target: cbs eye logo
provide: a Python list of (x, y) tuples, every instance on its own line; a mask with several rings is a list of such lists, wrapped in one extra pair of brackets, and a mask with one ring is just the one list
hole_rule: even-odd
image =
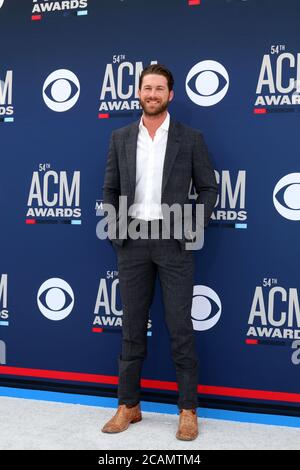
[(47, 106), (52, 110), (58, 112), (63, 112), (72, 108), (76, 103), (79, 97), (80, 91), (80, 84), (78, 79), (74, 73), (69, 70), (63, 69), (59, 69), (50, 74), (45, 81), (43, 87), (43, 98)]
[(193, 292), (192, 313), (191, 313), (193, 325), (194, 330), (200, 331), (204, 331), (212, 328), (219, 321), (221, 314), (222, 307), (220, 299), (214, 290), (208, 287), (203, 285), (194, 286)]
[(295, 220), (300, 220), (300, 173), (291, 173), (280, 179), (276, 185), (273, 192), (273, 202), (276, 209), (279, 213), (281, 215), (287, 219), (297, 221)]
[(4, 2), (4, 0), (0, 0), (0, 8), (1, 8)]
[(37, 301), (39, 309), (44, 316), (50, 320), (58, 321), (62, 320), (68, 316), (71, 312), (73, 308), (74, 304), (74, 294), (72, 289), (70, 285), (65, 281), (59, 278), (51, 278), (44, 282), (40, 287), (37, 294)]
[(229, 77), (227, 72), (223, 65), (218, 62), (211, 60), (205, 60), (194, 65), (187, 75), (185, 86), (187, 94), (194, 103), (200, 106), (211, 106), (216, 104), (222, 100), (228, 91), (229, 83)]

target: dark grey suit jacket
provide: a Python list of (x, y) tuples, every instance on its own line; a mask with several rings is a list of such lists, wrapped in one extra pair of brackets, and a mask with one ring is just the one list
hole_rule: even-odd
[[(206, 145), (200, 132), (171, 119), (168, 136), (163, 172), (161, 202), (170, 206), (175, 203), (182, 205), (192, 203), (188, 196), (192, 178), (198, 196), (195, 203), (204, 204), (204, 225), (207, 226), (217, 198), (217, 185), (213, 168), (210, 162)], [(127, 196), (128, 209), (134, 202), (136, 179), (136, 163), (137, 141), (140, 120), (129, 125), (112, 132), (110, 142), (103, 189), (103, 202), (111, 204), (115, 207), (117, 215), (119, 210), (119, 195)], [(112, 242), (122, 245), (124, 240), (116, 239)], [(187, 239), (183, 236), (182, 240), (178, 240), (184, 245)]]

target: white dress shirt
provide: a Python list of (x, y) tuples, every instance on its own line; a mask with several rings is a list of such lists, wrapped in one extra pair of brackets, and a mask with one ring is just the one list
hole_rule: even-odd
[(136, 169), (136, 186), (134, 204), (129, 210), (129, 215), (133, 217), (145, 220), (162, 219), (161, 200), (162, 181), (164, 161), (165, 157), (170, 120), (170, 116), (168, 112), (166, 118), (156, 132), (153, 141), (143, 123), (142, 117), (139, 126), (139, 130), (137, 142)]

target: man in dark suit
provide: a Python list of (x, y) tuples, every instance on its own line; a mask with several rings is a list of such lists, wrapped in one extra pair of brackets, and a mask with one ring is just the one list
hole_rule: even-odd
[[(157, 64), (146, 67), (140, 76), (139, 96), (143, 114), (140, 121), (112, 132), (103, 188), (103, 205), (111, 205), (116, 211), (115, 221), (119, 235), (109, 236), (117, 252), (121, 298), (123, 309), (123, 328), (122, 351), (119, 362), (118, 410), (111, 420), (102, 428), (102, 432), (115, 433), (126, 430), (130, 424), (141, 420), (140, 397), (140, 380), (143, 361), (146, 355), (148, 314), (153, 298), (156, 275), (158, 274), (161, 283), (166, 322), (171, 340), (172, 357), (175, 364), (179, 395), (178, 404), (180, 412), (179, 426), (176, 437), (182, 440), (194, 440), (198, 434), (197, 407), (198, 362), (191, 316), (194, 276), (194, 265), (193, 246), (197, 229), (207, 226), (217, 198), (217, 184), (203, 137), (199, 132), (171, 119), (167, 110), (169, 102), (174, 98), (172, 73), (164, 66)], [(166, 208), (176, 205), (180, 209), (191, 208), (191, 202), (188, 197), (191, 179), (197, 192), (196, 209), (201, 206), (204, 210), (202, 220), (197, 220), (194, 209), (192, 216), (187, 218), (187, 228), (184, 220), (174, 217), (165, 232), (166, 222), (171, 220), (166, 215)], [(126, 196), (129, 209), (125, 219), (120, 214), (119, 200)], [(139, 228), (141, 233), (147, 232), (150, 236), (138, 238), (129, 236), (131, 224)], [(176, 237), (178, 227), (184, 229), (184, 233)], [(154, 226), (155, 237), (151, 236), (151, 230)], [(123, 236), (125, 228), (127, 238)]]

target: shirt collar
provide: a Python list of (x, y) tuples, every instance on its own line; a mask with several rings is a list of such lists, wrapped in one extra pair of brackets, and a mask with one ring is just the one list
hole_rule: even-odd
[[(157, 130), (157, 131), (161, 129), (167, 131), (169, 130), (170, 120), (170, 115), (168, 111), (165, 119), (161, 125)], [(142, 117), (141, 117), (139, 125), (139, 129), (146, 129), (143, 123), (143, 121)]]

